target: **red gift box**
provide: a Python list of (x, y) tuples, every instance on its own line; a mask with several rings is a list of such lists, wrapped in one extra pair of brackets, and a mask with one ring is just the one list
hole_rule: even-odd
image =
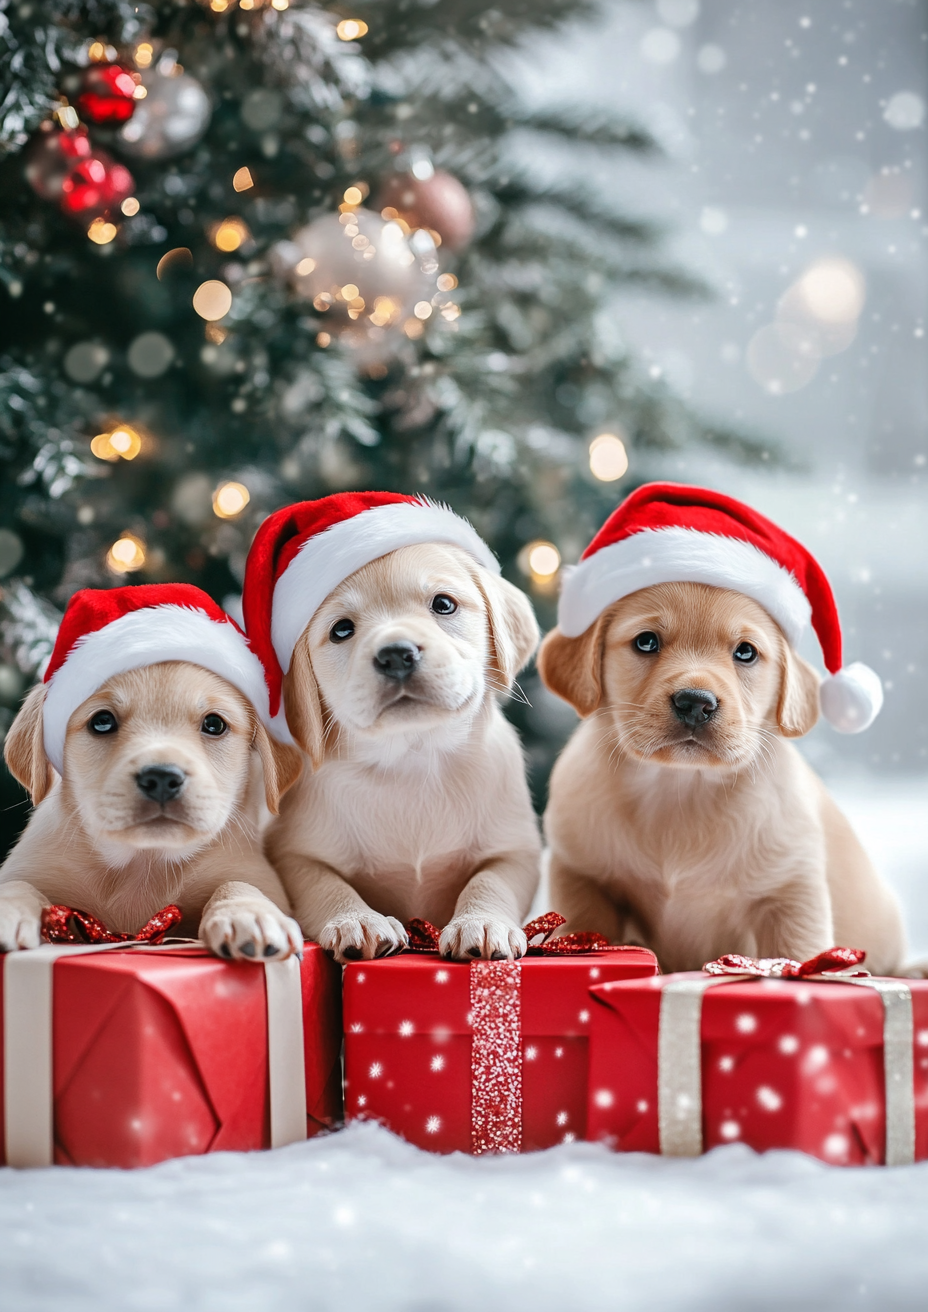
[[(180, 1156), (268, 1147), (272, 1139), (272, 1092), (269, 1071), (269, 990), (292, 990), (284, 998), (284, 1027), (293, 1019), (296, 1029), (279, 1031), (278, 1049), (286, 1069), (277, 1078), (302, 1100), (299, 1065), (305, 1068), (306, 1136), (332, 1125), (340, 1117), (340, 971), (318, 946), (306, 943), (297, 978), (293, 962), (273, 963), (270, 973), (259, 964), (224, 961), (199, 948), (121, 949), (43, 948), (7, 956), (0, 991), (5, 1005), (21, 998), (30, 1013), (45, 981), (52, 980), (49, 1053), (3, 1006), (5, 1059), (30, 1068), (15, 1088), (0, 1072), (0, 1098), (6, 1110), (6, 1156), (16, 1164), (42, 1164), (42, 1149), (31, 1146), (21, 1118), (32, 1119), (29, 1084), (37, 1079), (41, 1096), (43, 1059), (49, 1131), (53, 1106), (55, 1163), (136, 1168)], [(289, 1106), (291, 1133), (273, 1142), (303, 1137), (301, 1107), (294, 1128), (292, 1096)], [(11, 979), (10, 967), (32, 969), (33, 981)], [(301, 1004), (304, 1041), (302, 1061), (298, 1052)], [(14, 1102), (20, 1107), (14, 1139)], [(41, 1114), (32, 1138), (42, 1135)], [(42, 966), (41, 954), (53, 954)]]
[(525, 957), (520, 961), (446, 962), (433, 952), (347, 965), (344, 979), (346, 1117), (376, 1119), (419, 1147), (439, 1152), (527, 1151), (585, 1137), (590, 984), (656, 974), (656, 958), (646, 949), (619, 947), (582, 955)]
[[(618, 1150), (685, 1155), (739, 1140), (755, 1149), (788, 1148), (801, 1150), (832, 1164), (857, 1165), (887, 1161), (887, 1104), (892, 1103), (896, 1140), (888, 1160), (900, 1162), (928, 1157), (928, 982), (802, 978), (709, 979), (706, 975), (684, 974), (595, 987), (591, 1039), (588, 1138), (605, 1141)], [(692, 1030), (692, 1046), (679, 1044), (679, 1010), (675, 1040), (664, 990), (683, 995), (683, 1035)], [(884, 1031), (893, 1066), (884, 1065)], [(680, 1143), (679, 1117), (691, 1127)], [(903, 1003), (901, 1010), (889, 1008), (892, 1000)]]

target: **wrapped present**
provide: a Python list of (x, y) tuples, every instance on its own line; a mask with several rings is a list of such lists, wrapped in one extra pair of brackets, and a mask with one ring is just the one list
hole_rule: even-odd
[[(197, 946), (108, 943), (104, 940), (86, 945), (52, 945), (6, 955), (2, 962), (3, 1061), (0, 1088), (5, 1120), (5, 1163), (20, 1166), (59, 1164), (137, 1167), (180, 1156), (275, 1146), (307, 1137), (336, 1122), (341, 1112), (340, 971), (316, 944), (306, 944), (303, 959), (257, 964), (221, 960)], [(57, 917), (58, 938), (83, 938), (95, 932), (73, 915)]]
[[(633, 946), (611, 948), (595, 936), (572, 936), (538, 943), (564, 920), (553, 914), (525, 927), (532, 946), (522, 961), (447, 962), (433, 950), (345, 966), (344, 980), (346, 1115), (350, 1118), (374, 1118), (416, 1145), (438, 1152), (510, 1152), (537, 1149), (584, 1136), (586, 1127), (588, 1036), (591, 1009), (589, 985), (657, 973), (653, 953)], [(413, 941), (423, 948), (437, 948), (437, 931), (413, 921)]]
[(928, 1157), (928, 981), (875, 979), (860, 968), (864, 953), (839, 947), (804, 963), (727, 956), (698, 972), (599, 986), (590, 991), (595, 1004), (591, 1032), (588, 1137), (608, 1142), (618, 1150), (691, 1156), (721, 1144), (740, 1140), (755, 1149), (794, 1148), (834, 1164), (902, 1164)]

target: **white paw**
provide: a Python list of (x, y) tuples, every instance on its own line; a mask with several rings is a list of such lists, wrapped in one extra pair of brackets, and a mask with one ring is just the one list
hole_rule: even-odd
[(292, 955), (302, 956), (303, 936), (298, 923), (278, 909), (268, 899), (245, 903), (221, 903), (214, 908), (208, 908), (201, 922), (199, 937), (214, 954), (230, 959), (261, 962), (268, 960), (282, 961)]
[(526, 937), (522, 929), (503, 920), (473, 915), (466, 915), (453, 918), (442, 932), (440, 938), (440, 951), (443, 956), (456, 960), (485, 959), (518, 959), (525, 954), (527, 947)]
[(371, 910), (365, 910), (355, 915), (345, 915), (337, 917), (326, 924), (318, 939), (320, 945), (341, 963), (390, 955), (405, 947), (408, 940), (403, 926), (396, 918), (384, 916)]
[(41, 917), (31, 900), (20, 900), (16, 897), (1, 897), (0, 902), (0, 952), (37, 948), (41, 945)]

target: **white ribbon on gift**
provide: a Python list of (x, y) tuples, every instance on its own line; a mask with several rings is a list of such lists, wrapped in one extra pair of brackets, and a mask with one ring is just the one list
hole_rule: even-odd
[[(56, 960), (112, 950), (168, 951), (180, 945), (129, 943), (78, 945), (45, 945), (36, 949), (8, 952), (4, 961), (4, 1118), (6, 1161), (10, 1167), (40, 1167), (54, 1164), (53, 1045), (53, 973)], [(292, 957), (280, 962), (264, 961), (267, 1003), (270, 1122), (271, 1147), (278, 1147), (307, 1138), (302, 992), (299, 960)]]
[[(691, 1157), (703, 1152), (702, 1116), (701, 1021), (703, 999), (707, 988), (767, 978), (748, 973), (667, 981), (661, 992), (658, 1043), (658, 1105), (660, 1150), (663, 1155)], [(912, 996), (910, 988), (903, 981), (830, 973), (788, 980), (789, 984), (824, 982), (855, 985), (874, 989), (881, 997), (884, 1009), (883, 1039), (886, 1135), (885, 1164), (906, 1165), (915, 1161), (915, 1123)]]

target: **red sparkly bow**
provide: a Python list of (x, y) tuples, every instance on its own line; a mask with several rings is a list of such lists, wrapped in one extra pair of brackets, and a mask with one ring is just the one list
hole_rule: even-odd
[(854, 976), (864, 976), (870, 973), (865, 970), (853, 970), (865, 960), (865, 950), (835, 946), (802, 963), (786, 958), (755, 959), (737, 954), (728, 954), (704, 965), (703, 971), (711, 975), (745, 975), (799, 979), (825, 974), (844, 974)]
[[(566, 922), (565, 917), (555, 912), (549, 912), (529, 922), (524, 928), (528, 943), (527, 954), (556, 956), (595, 952), (610, 948), (608, 940), (602, 935), (594, 932), (576, 932), (554, 939), (550, 937), (558, 927)], [(407, 950), (416, 952), (439, 951), (440, 932), (432, 923), (415, 917), (407, 923), (408, 944)]]
[(111, 932), (99, 919), (89, 913), (62, 905), (48, 906), (42, 912), (42, 937), (47, 943), (70, 944), (88, 944), (130, 942), (136, 941), (157, 944), (162, 942), (166, 934), (182, 920), (182, 913), (177, 905), (171, 904), (160, 910), (135, 934)]

